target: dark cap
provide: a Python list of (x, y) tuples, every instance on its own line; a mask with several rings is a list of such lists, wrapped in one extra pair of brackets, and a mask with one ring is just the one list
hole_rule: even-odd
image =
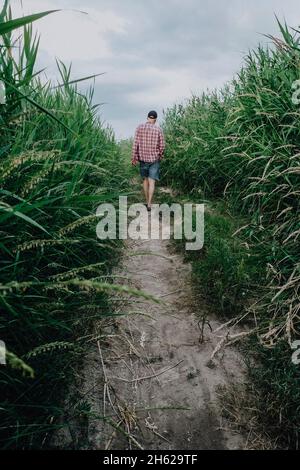
[(148, 118), (158, 119), (156, 118), (158, 117), (157, 112), (152, 110), (152, 112), (151, 110), (148, 114)]

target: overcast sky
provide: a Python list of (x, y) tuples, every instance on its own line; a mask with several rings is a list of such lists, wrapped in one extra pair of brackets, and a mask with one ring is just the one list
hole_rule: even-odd
[(200, 93), (208, 88), (220, 87), (232, 78), (239, 69), (248, 50), (268, 41), (262, 33), (279, 34), (274, 14), (295, 28), (300, 25), (300, 0), (184, 0), (11, 0), (15, 14), (36, 12), (52, 9), (65, 10), (47, 17), (34, 24), (41, 36), (39, 65), (47, 68), (47, 75), (52, 78), (56, 76), (55, 56), (68, 64), (72, 61), (74, 78), (105, 72), (103, 76), (96, 79), (95, 102), (104, 104), (101, 108), (101, 118), (115, 129), (117, 138), (130, 137), (139, 123), (144, 121), (148, 111), (155, 108), (162, 118), (162, 110), (176, 102), (180, 102), (194, 93)]

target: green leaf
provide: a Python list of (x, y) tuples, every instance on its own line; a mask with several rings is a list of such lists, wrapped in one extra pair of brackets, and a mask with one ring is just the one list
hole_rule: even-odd
[(61, 84), (58, 85), (53, 88), (55, 89), (60, 88), (66, 86), (78, 83), (84, 81), (92, 79), (105, 74), (105, 72), (103, 73), (101, 73), (93, 75), (78, 79), (74, 80)]
[(27, 101), (29, 102), (38, 109), (53, 119), (67, 130), (72, 133), (72, 134), (77, 135), (71, 128), (66, 125), (50, 111), (45, 108), (38, 103), (27, 95), (23, 93), (16, 87), (8, 81), (2, 77), (2, 81), (8, 85), (23, 98)]
[[(49, 235), (49, 232), (37, 222), (31, 218), (24, 214), (18, 211), (13, 210), (13, 208), (9, 208), (1, 207), (0, 209), (5, 211), (6, 213), (7, 211), (7, 217), (4, 218), (5, 219), (6, 219), (14, 215), (24, 220), (34, 226), (40, 229)], [(3, 221), (3, 217), (0, 219)]]
[(8, 6), (9, 0), (5, 0), (3, 7), (0, 14), (0, 23), (3, 22), (4, 19), (6, 15)]
[(0, 35), (6, 34), (16, 29), (25, 25), (33, 22), (47, 15), (60, 11), (61, 10), (49, 10), (51, 11), (46, 11), (41, 13), (30, 15), (12, 20), (0, 23)]

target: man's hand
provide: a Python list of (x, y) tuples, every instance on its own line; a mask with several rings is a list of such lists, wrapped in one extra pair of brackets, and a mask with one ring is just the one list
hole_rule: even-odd
[(136, 160), (132, 160), (131, 163), (134, 167), (135, 166), (138, 164), (138, 161)]

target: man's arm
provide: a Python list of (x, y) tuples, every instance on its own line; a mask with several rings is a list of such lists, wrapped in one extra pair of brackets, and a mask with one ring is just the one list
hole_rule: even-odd
[(131, 162), (134, 166), (138, 161), (139, 159), (139, 133), (137, 128), (136, 130), (133, 144), (132, 153), (132, 158)]
[(165, 140), (164, 135), (162, 130), (160, 130), (159, 143), (159, 148), (160, 160), (162, 159), (164, 154), (165, 148)]

